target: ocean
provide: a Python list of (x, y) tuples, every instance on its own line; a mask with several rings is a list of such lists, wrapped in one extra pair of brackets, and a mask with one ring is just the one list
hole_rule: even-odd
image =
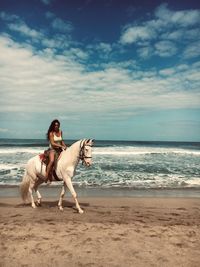
[[(111, 188), (109, 189), (117, 188), (118, 190), (129, 189), (147, 190), (150, 189), (188, 189), (186, 188), (200, 189), (200, 142), (166, 142), (120, 141), (100, 141), (96, 140), (93, 149), (93, 163), (91, 167), (87, 168), (80, 163), (77, 168), (76, 174), (73, 179), (73, 184), (79, 188)], [(8, 139), (0, 139), (0, 186), (18, 186), (22, 179), (27, 161), (32, 157), (44, 151), (48, 146), (47, 140), (30, 140)], [(66, 144), (70, 145), (77, 140), (65, 140)], [(57, 183), (53, 183), (51, 186), (57, 185)]]

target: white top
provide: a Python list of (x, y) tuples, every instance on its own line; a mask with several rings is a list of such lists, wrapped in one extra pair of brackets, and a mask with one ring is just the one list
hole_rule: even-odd
[[(54, 142), (61, 142), (62, 140), (62, 136), (60, 133), (60, 136), (57, 136), (54, 132), (53, 134)], [(53, 148), (50, 142), (49, 147), (52, 148)]]
[(54, 132), (53, 137), (54, 135), (54, 141), (62, 141), (62, 136), (60, 135), (61, 136), (57, 136)]

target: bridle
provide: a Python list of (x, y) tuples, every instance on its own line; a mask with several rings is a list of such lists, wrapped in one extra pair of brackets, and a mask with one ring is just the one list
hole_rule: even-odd
[(81, 140), (83, 141), (81, 142), (80, 143), (80, 148), (79, 159), (82, 160), (82, 165), (83, 163), (85, 160), (85, 159), (89, 158), (93, 158), (92, 157), (86, 156), (84, 152), (84, 148), (87, 146), (91, 147), (93, 146), (88, 144), (82, 143), (86, 141), (85, 140)]

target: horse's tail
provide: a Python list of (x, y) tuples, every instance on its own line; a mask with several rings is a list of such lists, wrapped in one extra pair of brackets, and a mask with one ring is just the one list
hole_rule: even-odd
[(28, 196), (29, 188), (30, 184), (30, 180), (31, 178), (28, 174), (26, 170), (25, 173), (23, 177), (22, 182), (20, 186), (20, 190), (21, 196), (24, 202), (27, 200)]

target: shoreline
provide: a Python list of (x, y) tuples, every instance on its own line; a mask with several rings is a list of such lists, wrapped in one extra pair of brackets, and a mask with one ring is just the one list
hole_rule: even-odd
[[(200, 198), (200, 188), (168, 189), (157, 189), (151, 188), (153, 189), (118, 188), (99, 188), (95, 187), (87, 188), (73, 186), (79, 197), (89, 197), (93, 198), (98, 197), (111, 197), (128, 198), (165, 198)], [(62, 185), (57, 185), (51, 184), (53, 185), (42, 185), (38, 188), (44, 198), (59, 197), (61, 191)], [(9, 197), (11, 198), (20, 197), (19, 185), (0, 185), (0, 198), (5, 198)], [(66, 196), (68, 199), (71, 195), (67, 189)]]

